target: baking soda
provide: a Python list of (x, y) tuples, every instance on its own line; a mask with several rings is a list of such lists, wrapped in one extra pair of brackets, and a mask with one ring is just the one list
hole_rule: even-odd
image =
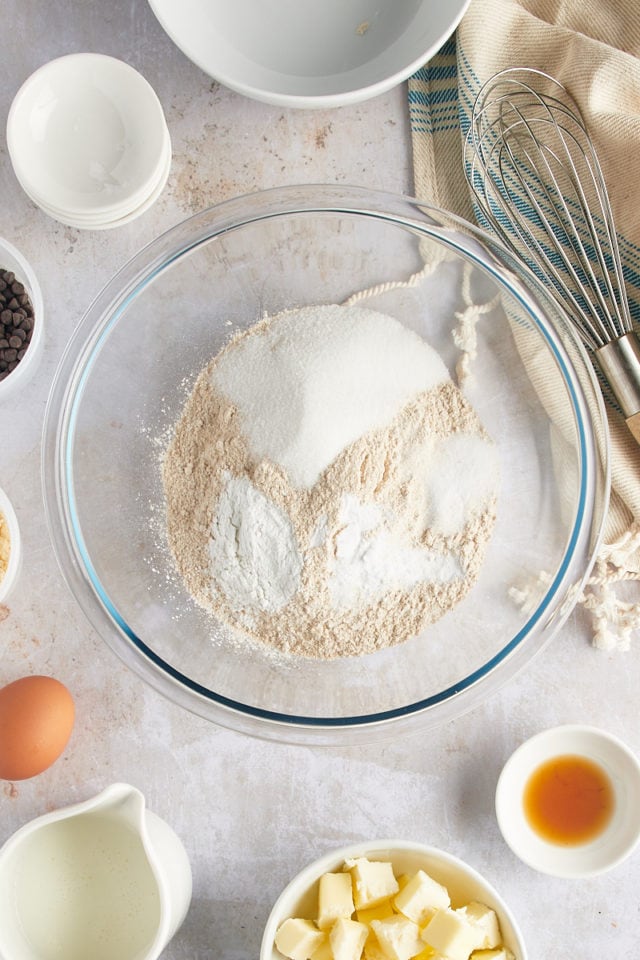
[(231, 606), (238, 611), (254, 610), (274, 612), (284, 607), (298, 589), (302, 564), (292, 525), (288, 516), (252, 485), (246, 476), (236, 477), (226, 471), (223, 477), (224, 484), (211, 525), (208, 546), (209, 560), (216, 588), (222, 592)]
[(463, 578), (464, 574), (461, 564), (452, 551), (436, 551), (410, 545), (405, 538), (394, 531), (395, 519), (392, 514), (387, 524), (382, 509), (375, 504), (362, 504), (350, 494), (342, 497), (338, 521), (338, 531), (335, 536), (333, 554), (329, 564), (329, 590), (333, 606), (343, 609), (353, 607), (354, 602), (370, 602), (393, 590), (408, 590), (423, 581), (444, 583)]

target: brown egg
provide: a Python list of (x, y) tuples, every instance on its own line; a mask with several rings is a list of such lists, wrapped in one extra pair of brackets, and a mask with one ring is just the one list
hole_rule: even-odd
[(64, 750), (69, 740), (74, 722), (74, 702), (67, 688), (56, 679), (45, 676), (28, 676), (15, 681), (0, 689), (0, 778), (11, 781), (28, 779), (41, 773), (54, 763)]

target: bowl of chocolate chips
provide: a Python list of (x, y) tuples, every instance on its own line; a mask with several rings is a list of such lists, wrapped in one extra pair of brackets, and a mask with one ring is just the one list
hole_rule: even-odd
[(24, 385), (34, 372), (41, 352), (43, 325), (43, 307), (41, 290), (36, 275), (25, 257), (8, 241), (0, 236), (0, 401), (6, 399)]

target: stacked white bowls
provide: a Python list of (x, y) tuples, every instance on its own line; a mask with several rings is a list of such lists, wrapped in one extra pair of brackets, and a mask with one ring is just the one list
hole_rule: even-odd
[(51, 217), (70, 226), (83, 229), (107, 229), (127, 223), (146, 211), (159, 196), (167, 181), (171, 163), (171, 142), (161, 104), (151, 86), (141, 74), (124, 62), (102, 54), (80, 53), (62, 57), (45, 64), (27, 79), (14, 98), (7, 121), (7, 144), (15, 175), (30, 199)]

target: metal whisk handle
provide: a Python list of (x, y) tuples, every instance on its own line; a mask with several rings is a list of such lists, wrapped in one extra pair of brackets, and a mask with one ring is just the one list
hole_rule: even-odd
[(604, 375), (609, 382), (622, 410), (628, 427), (636, 441), (640, 444), (640, 342), (635, 333), (628, 333), (607, 343), (593, 352)]

